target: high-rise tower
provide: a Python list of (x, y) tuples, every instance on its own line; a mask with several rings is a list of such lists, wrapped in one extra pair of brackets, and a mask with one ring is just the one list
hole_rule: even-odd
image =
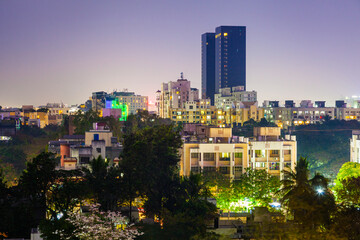
[(219, 89), (223, 88), (239, 86), (243, 86), (246, 91), (246, 26), (220, 26), (216, 28), (215, 33), (206, 33), (202, 35), (202, 98), (211, 98), (213, 103), (214, 94), (219, 92)]
[(202, 99), (210, 98), (211, 100), (211, 104), (214, 104), (215, 84), (215, 33), (204, 33), (203, 35), (202, 33), (201, 47), (202, 63), (201, 61), (202, 67), (201, 65), (202, 77), (201, 87), (202, 89)]

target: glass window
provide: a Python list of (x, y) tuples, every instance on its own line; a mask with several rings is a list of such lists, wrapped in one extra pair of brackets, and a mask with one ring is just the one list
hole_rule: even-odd
[(204, 153), (204, 161), (215, 161), (215, 153)]
[(199, 158), (199, 153), (191, 153), (191, 158)]
[(228, 152), (222, 152), (224, 153), (220, 153), (220, 159), (218, 160), (223, 161), (230, 161), (230, 153)]
[(235, 158), (242, 158), (243, 153), (241, 152), (235, 152)]
[(269, 168), (271, 170), (279, 170), (280, 168), (280, 164), (277, 162), (271, 162)]

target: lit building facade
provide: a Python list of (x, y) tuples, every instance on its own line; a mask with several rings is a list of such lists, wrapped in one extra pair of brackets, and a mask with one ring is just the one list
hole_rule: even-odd
[(201, 37), (201, 72), (201, 79), (202, 100), (203, 99), (211, 98), (211, 103), (213, 106), (214, 102), (215, 86), (215, 33), (204, 33)]
[(158, 109), (158, 113), (161, 118), (170, 118), (171, 113), (170, 115), (171, 109), (177, 109), (184, 108), (185, 102), (190, 101), (195, 101), (199, 100), (199, 91), (195, 88), (191, 88), (191, 83), (181, 75), (181, 78), (174, 82), (164, 83), (162, 84), (160, 92), (157, 92), (156, 101), (157, 99), (156, 105)]
[(202, 35), (202, 98), (211, 98), (213, 104), (213, 93), (219, 93), (220, 88), (224, 88), (238, 86), (243, 86), (246, 91), (246, 26), (220, 26), (215, 29), (215, 33), (206, 33)]
[(350, 160), (351, 162), (355, 162), (360, 163), (360, 131), (353, 131), (352, 137), (350, 141)]
[(263, 169), (272, 175), (277, 176), (282, 179), (283, 175), (282, 170), (295, 170), (297, 148), (295, 136), (287, 136), (285, 140), (280, 138), (280, 128), (255, 128), (255, 139), (250, 139), (242, 137), (232, 137), (231, 128), (209, 128), (207, 131), (207, 138), (200, 141), (189, 140), (185, 140), (181, 153), (180, 174), (185, 176), (189, 176), (190, 172), (199, 173), (219, 172), (232, 180), (237, 179), (246, 171), (246, 168)]
[(220, 89), (218, 93), (214, 95), (215, 101), (214, 99), (215, 104), (214, 105), (218, 108), (226, 109), (229, 108), (234, 107), (237, 103), (244, 102), (257, 102), (257, 92), (255, 91), (244, 91), (244, 87), (242, 86), (235, 86), (237, 87), (228, 88), (224, 88)]
[(190, 101), (185, 103), (183, 108), (173, 108), (169, 109), (170, 119), (175, 122), (180, 123), (199, 123), (203, 124), (216, 126), (221, 127), (238, 125), (242, 125), (243, 123), (252, 119), (256, 121), (260, 121), (264, 116), (264, 109), (258, 108), (256, 104), (248, 102), (249, 103), (243, 102), (245, 103), (239, 102), (234, 107), (228, 108), (218, 108), (210, 105), (210, 100), (208, 99), (206, 100)]

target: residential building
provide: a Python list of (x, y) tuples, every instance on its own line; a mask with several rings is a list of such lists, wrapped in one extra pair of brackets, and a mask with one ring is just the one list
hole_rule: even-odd
[(234, 106), (230, 108), (218, 108), (210, 105), (210, 101), (208, 98), (207, 100), (189, 101), (184, 103), (184, 108), (169, 108), (170, 119), (178, 123), (199, 123), (207, 125), (211, 125), (221, 127), (238, 125), (242, 125), (243, 123), (252, 119), (256, 121), (260, 121), (264, 116), (264, 110), (257, 107), (256, 102), (239, 102)]
[(360, 131), (353, 131), (351, 140), (350, 141), (350, 160), (351, 162), (355, 162), (360, 163)]
[(190, 102), (199, 100), (199, 91), (195, 88), (191, 88), (191, 82), (183, 78), (183, 74), (181, 72), (181, 77), (175, 82), (170, 81), (170, 82), (162, 84), (160, 92), (157, 92), (157, 101), (156, 105), (158, 109), (158, 113), (161, 118), (170, 118), (170, 109), (177, 109), (184, 108), (184, 103), (190, 101)]
[(184, 142), (181, 152), (180, 175), (189, 176), (191, 171), (197, 173), (201, 172), (205, 174), (211, 172), (218, 172), (233, 180), (239, 178), (246, 170), (249, 167), (256, 169), (264, 169), (269, 173), (283, 179), (283, 174), (282, 170), (295, 170), (297, 148), (295, 136), (287, 135), (285, 139), (281, 139), (280, 134), (280, 128), (269, 128), (263, 127), (254, 129), (254, 133), (255, 137), (252, 139), (241, 137), (232, 136), (232, 132), (231, 128), (220, 128), (208, 127), (206, 130), (206, 136), (195, 140), (194, 136), (183, 136)]
[(67, 170), (74, 169), (81, 166), (86, 166), (89, 162), (91, 160), (100, 156), (107, 161), (117, 164), (119, 161), (119, 157), (122, 150), (122, 146), (118, 142), (116, 137), (113, 137), (112, 133), (104, 124), (98, 123), (94, 123), (93, 129), (85, 133), (85, 135), (68, 135), (58, 141), (49, 141), (49, 151), (60, 155), (60, 168)]
[(223, 88), (219, 89), (219, 93), (215, 94), (214, 96), (215, 100), (214, 100), (216, 108), (228, 109), (229, 108), (234, 107), (237, 103), (244, 102), (257, 102), (257, 92), (255, 91), (244, 91), (244, 87), (242, 86), (237, 86), (230, 88)]
[(264, 110), (265, 114), (264, 115), (267, 120), (276, 124), (282, 128), (287, 128), (291, 126), (294, 126), (306, 124), (315, 124), (320, 122), (324, 120), (325, 116), (329, 116), (332, 120), (336, 118), (336, 108), (332, 107), (325, 107), (325, 101), (315, 101), (315, 108), (310, 100), (304, 100), (300, 102), (300, 107), (296, 107), (292, 100), (287, 100), (284, 107), (279, 106), (279, 101), (265, 101), (263, 105)]

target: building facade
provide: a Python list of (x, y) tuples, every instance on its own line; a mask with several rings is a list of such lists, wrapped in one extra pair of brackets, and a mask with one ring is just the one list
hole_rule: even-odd
[[(237, 86), (243, 86), (246, 91), (246, 26), (220, 26), (215, 29), (215, 34), (211, 33), (206, 33), (202, 35), (202, 98), (209, 98), (213, 99), (213, 93), (212, 88), (214, 85), (214, 93), (219, 93), (220, 88), (225, 88)], [(215, 84), (211, 84), (213, 80)]]
[(201, 75), (202, 80), (201, 81), (202, 99), (210, 98), (211, 99), (211, 103), (213, 106), (214, 102), (215, 86), (215, 33), (204, 33), (201, 37), (201, 72), (202, 70)]
[(237, 103), (244, 102), (257, 102), (257, 92), (255, 91), (244, 91), (244, 87), (242, 86), (234, 86), (236, 87), (228, 88), (224, 88), (220, 89), (218, 93), (214, 95), (214, 105), (218, 108), (227, 109), (236, 106)]
[(283, 175), (282, 170), (295, 170), (297, 148), (295, 136), (287, 136), (285, 140), (280, 138), (280, 128), (255, 128), (255, 138), (251, 139), (240, 137), (232, 137), (231, 128), (208, 128), (206, 138), (201, 140), (195, 140), (192, 138), (185, 140), (181, 153), (180, 174), (185, 176), (189, 176), (191, 172), (197, 173), (202, 172), (205, 174), (211, 172), (219, 172), (232, 180), (237, 179), (246, 171), (246, 168), (263, 169), (269, 173), (282, 179)]
[(174, 82), (171, 81), (167, 83), (162, 84), (160, 92), (157, 92), (157, 100), (156, 104), (158, 111), (159, 116), (162, 118), (170, 118), (171, 113), (170, 115), (171, 109), (177, 109), (184, 108), (185, 102), (190, 101), (195, 101), (199, 100), (199, 91), (195, 88), (191, 88), (191, 82), (186, 79), (184, 79), (181, 73), (181, 78)]
[(360, 163), (360, 131), (353, 131), (352, 137), (350, 141), (350, 160), (351, 162), (355, 162)]

